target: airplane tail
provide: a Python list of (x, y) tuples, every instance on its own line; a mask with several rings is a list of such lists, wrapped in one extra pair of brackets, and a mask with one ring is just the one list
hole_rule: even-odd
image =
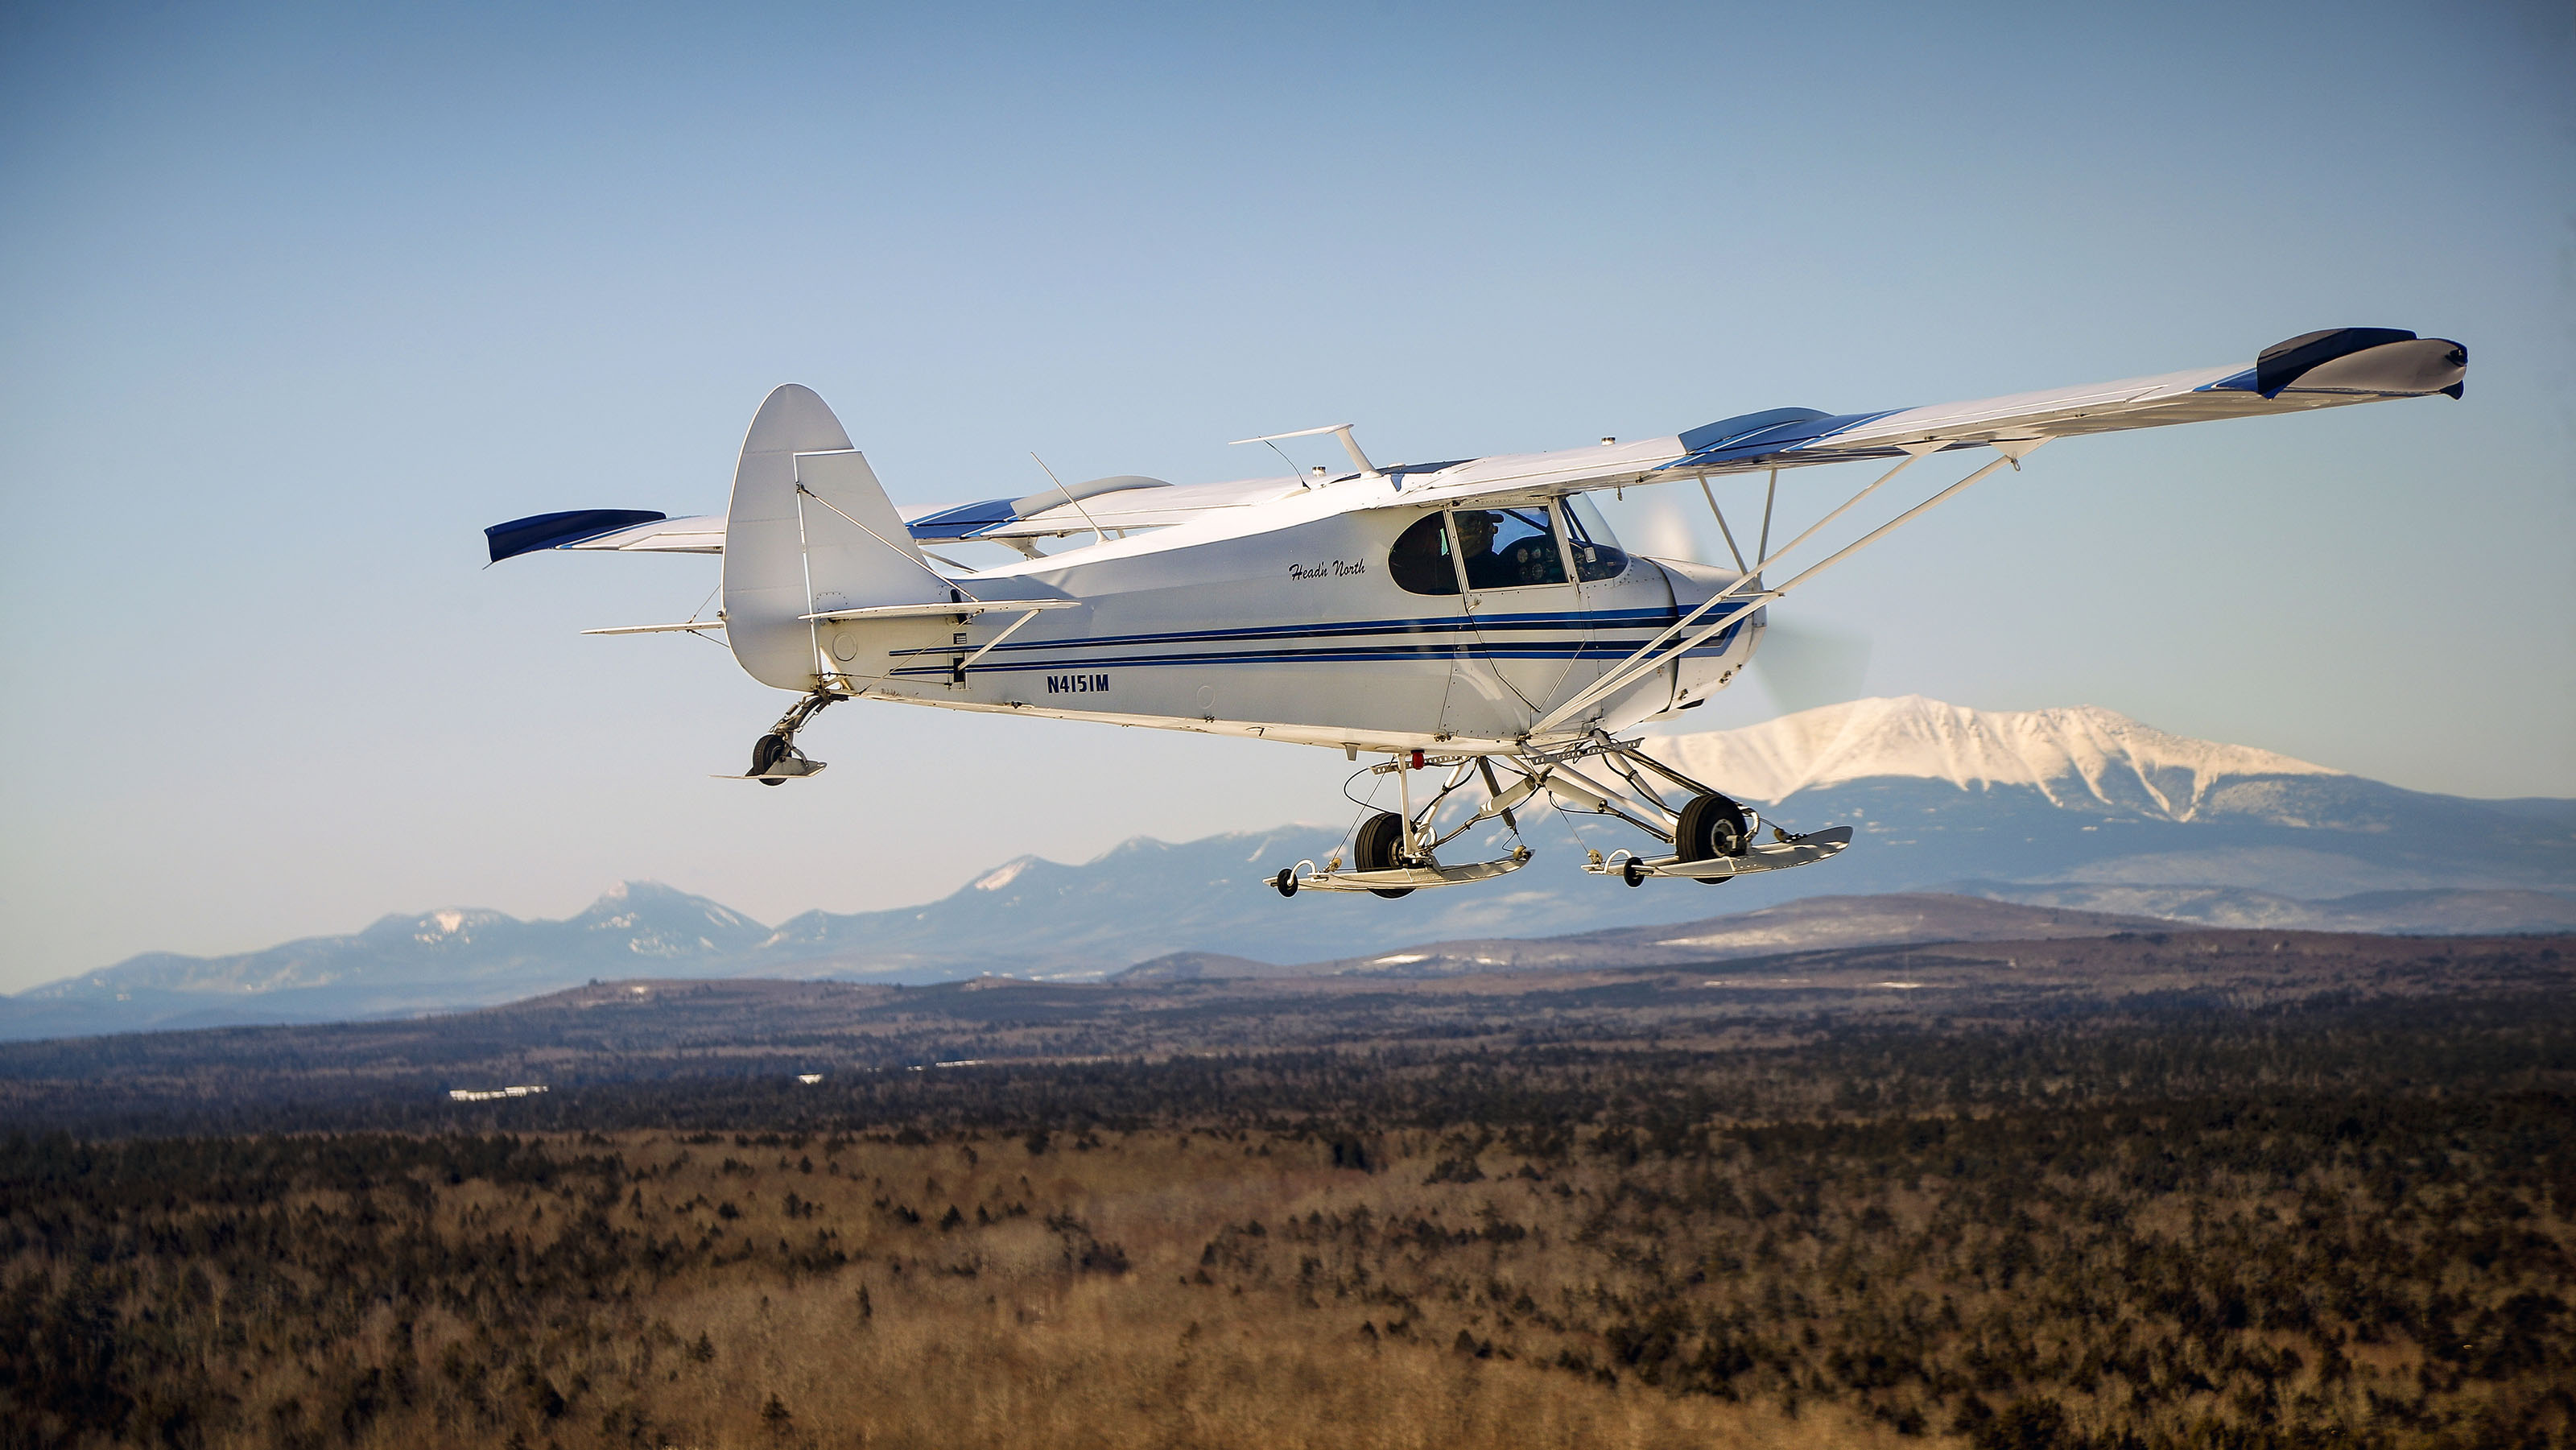
[(726, 637), (742, 668), (765, 685), (802, 692), (816, 689), (829, 677), (881, 671), (881, 659), (859, 660), (854, 640), (880, 631), (839, 629), (805, 616), (874, 606), (946, 602), (953, 597), (919, 551), (862, 454), (855, 450), (831, 409), (811, 389), (789, 383), (772, 391), (754, 417), (743, 444), (726, 519), (721, 577)]

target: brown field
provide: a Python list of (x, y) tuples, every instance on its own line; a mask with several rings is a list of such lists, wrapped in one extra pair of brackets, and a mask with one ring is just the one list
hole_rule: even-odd
[[(1171, 1012), (1198, 1051), (840, 1075), (810, 1089), (773, 1076), (594, 1078), (547, 1097), (457, 1109), (459, 1128), (515, 1112), (547, 1132), (299, 1130), (323, 1110), (279, 1087), (262, 1099), (269, 1131), (170, 1137), (17, 1133), (0, 1146), (0, 1446), (360, 1446), (1798, 1446), (2384, 1447), (2576, 1445), (2576, 1014), (2554, 946), (2356, 964), (2371, 992), (2097, 993), (2086, 1012), (2019, 983), (1927, 1010), (1920, 988), (1838, 1016), (1805, 997), (1714, 1005), (1668, 976), (1400, 999), (1394, 1040), (1333, 1042), (1312, 1016), (1264, 1027), (1249, 1008)], [(1078, 1013), (1041, 1019), (1017, 988), (941, 997), (888, 1031), (1054, 1042), (1107, 1029)], [(202, 1094), (269, 1037), (211, 1034), (199, 1067), (162, 1042), (165, 1093)], [(1270, 1031), (1306, 1044), (1292, 1051), (1206, 1051), (1207, 1036)], [(32, 1094), (64, 1060), (57, 1047), (15, 1060)]]

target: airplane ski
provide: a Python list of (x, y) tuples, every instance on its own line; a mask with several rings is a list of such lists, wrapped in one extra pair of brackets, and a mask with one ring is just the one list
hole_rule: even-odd
[(769, 785), (776, 785), (787, 780), (804, 778), (819, 774), (827, 767), (827, 762), (814, 761), (797, 755), (777, 760), (758, 772), (739, 774), (717, 774), (709, 777), (722, 780), (750, 780)]
[(1343, 892), (1400, 893), (1414, 889), (1458, 885), (1491, 879), (1518, 869), (1531, 858), (1527, 846), (1517, 846), (1510, 854), (1497, 860), (1454, 866), (1435, 865), (1340, 871), (1338, 856), (1327, 863), (1331, 869), (1318, 869), (1311, 860), (1299, 862), (1296, 867), (1285, 868), (1263, 882), (1288, 898), (1305, 889)]
[(1582, 867), (1589, 874), (1618, 876), (1633, 888), (1649, 877), (1682, 877), (1714, 884), (1741, 875), (1788, 869), (1827, 860), (1849, 846), (1854, 834), (1850, 826), (1837, 826), (1763, 845), (1749, 845), (1742, 854), (1684, 861), (1675, 856), (1644, 858), (1622, 850), (1603, 860), (1597, 856)]

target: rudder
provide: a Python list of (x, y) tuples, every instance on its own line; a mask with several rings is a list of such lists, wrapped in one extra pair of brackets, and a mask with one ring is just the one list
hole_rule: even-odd
[(940, 602), (948, 597), (869, 467), (827, 405), (811, 389), (790, 383), (773, 390), (756, 414), (744, 440), (727, 515), (721, 579), (727, 639), (743, 669), (766, 685), (801, 692), (814, 690), (830, 675), (841, 673), (818, 628), (801, 615), (880, 605)]

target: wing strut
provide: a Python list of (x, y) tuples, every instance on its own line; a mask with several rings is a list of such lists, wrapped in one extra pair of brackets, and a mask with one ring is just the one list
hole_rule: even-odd
[[(1758, 581), (1758, 575), (1747, 575), (1706, 601), (1530, 728), (1531, 737), (1551, 730), (1604, 696), (1624, 687), (1741, 620), (1752, 609), (1787, 595), (1791, 590), (2010, 462), (2018, 470), (2019, 460), (2050, 440), (1994, 440), (1992, 445), (2001, 456), (1796, 575), (1778, 587), (1740, 596), (1737, 592)], [(1936, 442), (1908, 447), (1908, 457), (1778, 551), (1783, 556), (1923, 456), (1944, 446)], [(1737, 607), (1692, 630), (1699, 618), (1732, 598)], [(1682, 640), (1657, 656), (1658, 648), (1678, 634)]]
[(1719, 507), (1716, 503), (1706, 475), (1702, 473), (1698, 480), (1740, 574), (1750, 572)]
[[(1759, 538), (1757, 545), (1757, 570), (1769, 563), (1771, 556), (1768, 543), (1771, 529), (1776, 492), (1778, 470), (1776, 466), (1768, 471), (1765, 496), (1765, 502)], [(1909, 453), (1908, 458), (1897, 466), (1899, 470), (1912, 462), (1917, 455)], [(1886, 477), (1893, 477), (1894, 469)]]
[(957, 663), (953, 672), (961, 677), (965, 670), (1001, 644), (1042, 612), (1041, 608), (1030, 608), (981, 647)]
[[(1676, 651), (1638, 667), (1669, 640), (1691, 628), (1703, 616), (1760, 579), (1758, 575), (1749, 572), (1661, 632), (1566, 703), (1531, 727), (1532, 736), (1554, 727), (1594, 701), (1627, 684), (1680, 652)], [(1904, 459), (1818, 521), (1779, 552), (1785, 555), (1896, 476), (1933, 449), (1910, 450)], [(1761, 600), (1752, 598), (1691, 639), (1682, 649), (1694, 647)], [(1756, 566), (1770, 562), (1767, 547), (1768, 520), (1766, 507), (1765, 536), (1756, 552), (1762, 556)]]

